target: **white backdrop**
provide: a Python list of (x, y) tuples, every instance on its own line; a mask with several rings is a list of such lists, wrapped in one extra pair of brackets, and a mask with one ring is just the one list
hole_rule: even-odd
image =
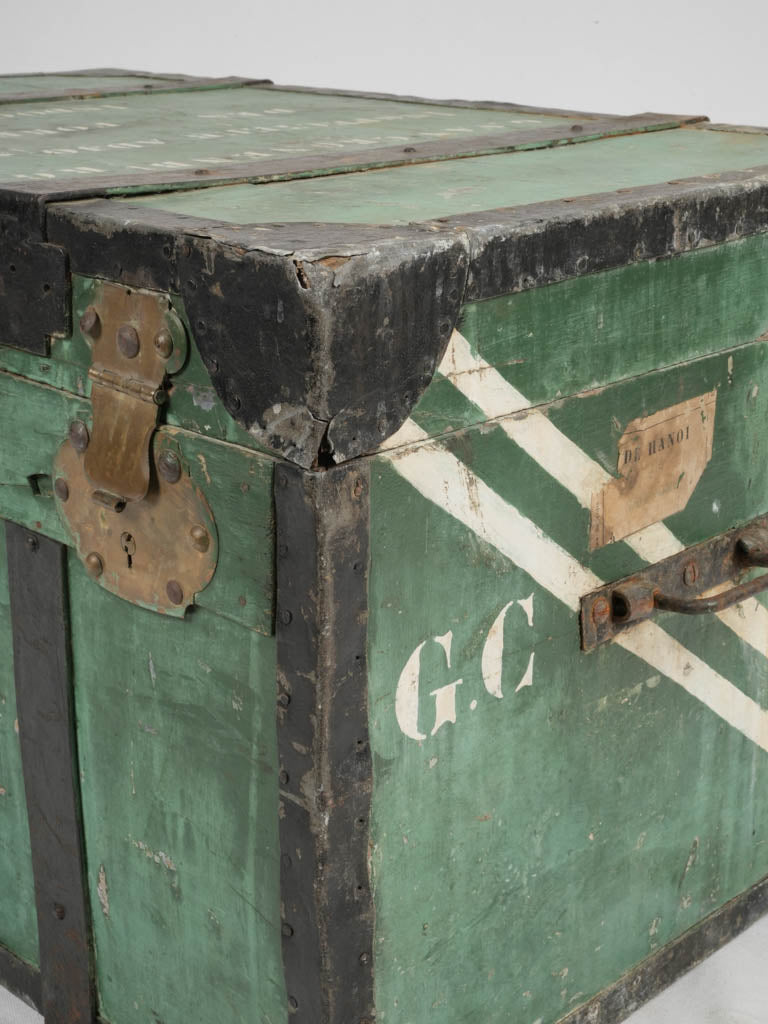
[(275, 82), (408, 93), (438, 98), (492, 99), (614, 113), (661, 112), (709, 115), (713, 121), (768, 125), (768, 0), (633, 0), (559, 0), (519, 2), (492, 0), (289, 0), (245, 2), (238, 0), (25, 0), (0, 0), (0, 73), (104, 67), (119, 67), (210, 75), (237, 75), (272, 78)]

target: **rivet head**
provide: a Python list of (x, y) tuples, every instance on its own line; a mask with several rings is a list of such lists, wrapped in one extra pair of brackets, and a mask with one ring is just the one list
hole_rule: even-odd
[(208, 533), (205, 528), (199, 525), (195, 525), (190, 529), (190, 534), (194, 548), (200, 552), (205, 552), (209, 549), (210, 543), (210, 538)]
[(103, 573), (103, 563), (101, 558), (97, 552), (90, 552), (85, 559), (85, 565), (88, 575), (93, 578), (98, 578)]
[(166, 328), (162, 328), (156, 335), (154, 339), (154, 347), (161, 358), (168, 359), (171, 355), (173, 351), (173, 339), (170, 331)]
[(170, 580), (166, 586), (166, 594), (173, 605), (180, 605), (183, 601), (183, 591), (181, 586), (176, 580)]
[(54, 483), (54, 492), (59, 499), (63, 502), (67, 501), (69, 497), (69, 488), (67, 482), (62, 478), (57, 478)]
[(124, 324), (119, 327), (116, 336), (117, 346), (122, 355), (127, 358), (135, 358), (138, 354), (140, 347), (140, 342), (138, 333), (134, 327), (130, 325)]
[(592, 618), (595, 623), (604, 622), (610, 617), (611, 611), (610, 603), (607, 598), (602, 596), (597, 598), (593, 604), (591, 614)]
[(32, 552), (36, 552), (39, 547), (39, 542), (37, 537), (31, 533), (26, 536), (26, 544), (28, 549)]
[(292, 620), (292, 613), (289, 609), (285, 609), (280, 612), (280, 620), (284, 625), (288, 625)]
[(66, 916), (66, 908), (62, 904), (58, 903), (54, 903), (53, 908), (54, 916), (59, 920), (63, 920)]
[(289, 694), (285, 692), (281, 692), (277, 699), (278, 704), (283, 707), (287, 707), (291, 702), (291, 698)]
[(289, 782), (289, 776), (288, 772), (283, 768), (279, 773), (279, 782), (284, 785)]
[(362, 952), (359, 957), (359, 962), (364, 965), (370, 962), (370, 954), (367, 952)]
[(290, 937), (294, 935), (294, 930), (292, 926), (287, 922), (283, 922), (281, 927), (282, 935), (286, 937)]
[(690, 562), (684, 567), (683, 578), (684, 582), (687, 586), (691, 586), (695, 584), (698, 578), (698, 568), (696, 562)]
[(101, 324), (100, 318), (97, 311), (93, 306), (89, 306), (79, 320), (79, 325), (83, 334), (92, 338), (96, 338), (100, 334)]
[(87, 449), (89, 443), (90, 437), (88, 429), (85, 423), (80, 420), (75, 420), (70, 424), (68, 434), (69, 440), (73, 447), (77, 452), (82, 453)]
[(298, 1002), (296, 998), (292, 996), (289, 996), (288, 999), (289, 1006), (292, 1010), (296, 1010), (298, 1007)]
[(159, 454), (157, 461), (157, 466), (159, 474), (166, 482), (175, 483), (180, 479), (181, 473), (181, 465), (178, 456), (172, 451), (167, 449)]

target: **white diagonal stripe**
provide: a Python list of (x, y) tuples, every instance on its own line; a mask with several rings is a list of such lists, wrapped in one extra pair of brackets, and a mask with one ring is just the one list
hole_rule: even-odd
[[(448, 513), (502, 553), (573, 611), (578, 611), (581, 596), (602, 585), (602, 581), (543, 533), (538, 526), (505, 501), (455, 457), (434, 442), (414, 448), (386, 453), (395, 470), (426, 498)], [(768, 751), (768, 712), (654, 623), (646, 621), (617, 636), (614, 641), (681, 686), (715, 713), (763, 749)], [(412, 422), (408, 431), (415, 441), (429, 442), (428, 435)]]
[[(455, 330), (438, 371), (491, 419), (497, 419), (504, 432), (551, 476), (573, 494), (583, 507), (590, 508), (592, 495), (612, 479), (611, 475), (555, 426), (541, 410), (531, 407), (531, 403), (494, 368), (472, 352), (469, 343)], [(718, 618), (740, 638), (763, 656), (768, 656), (768, 610), (754, 598), (747, 598), (737, 606), (718, 613)], [(684, 546), (663, 523), (657, 523), (622, 539), (645, 561), (652, 563), (684, 550)], [(522, 417), (509, 416), (517, 412), (526, 412)]]

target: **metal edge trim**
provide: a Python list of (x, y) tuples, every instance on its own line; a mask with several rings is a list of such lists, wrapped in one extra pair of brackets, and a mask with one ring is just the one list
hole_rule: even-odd
[(87, 893), (74, 710), (66, 546), (22, 526), (6, 520), (7, 568), (11, 615), (13, 657), (22, 766), (28, 817), (38, 925), (42, 1011), (49, 1024), (64, 1020), (86, 1024), (94, 1022), (96, 994), (89, 898)]
[(586, 1003), (559, 1020), (559, 1024), (618, 1024), (680, 977), (721, 948), (768, 912), (768, 875), (760, 881), (699, 922), (681, 936), (660, 949)]
[(278, 750), (280, 762), (281, 810), (280, 825), (283, 956), (289, 1012), (296, 1024), (342, 1024), (373, 1018), (373, 944), (374, 910), (368, 863), (372, 766), (368, 736), (366, 643), (369, 528), (369, 462), (312, 474), (283, 463), (274, 468), (277, 547), (277, 608)]
[(41, 996), (41, 978), (39, 969), (26, 962), (4, 946), (0, 945), (0, 985), (27, 1004), (33, 1007), (36, 1011), (41, 1012), (42, 1001)]
[(25, 104), (36, 102), (46, 103), (70, 100), (80, 100), (127, 95), (153, 95), (180, 92), (192, 92), (266, 85), (268, 81), (251, 80), (235, 78), (210, 79), (174, 78), (170, 76), (142, 76), (137, 74), (126, 77), (161, 79), (157, 84), (138, 84), (134, 86), (103, 86), (96, 88), (58, 89), (47, 92), (23, 92), (0, 95), (0, 106), (21, 103)]
[(263, 183), (296, 178), (358, 173), (385, 168), (498, 155), (531, 149), (583, 144), (632, 134), (676, 130), (700, 120), (696, 117), (676, 117), (672, 115), (641, 114), (630, 117), (616, 117), (592, 121), (585, 132), (582, 125), (556, 126), (457, 140), (452, 139), (367, 150), (356, 150), (334, 155), (332, 161), (324, 155), (237, 164), (218, 174), (207, 167), (192, 168), (183, 172), (124, 175), (120, 177), (100, 175), (84, 179), (62, 179), (28, 183), (0, 182), (0, 194), (37, 197), (47, 202), (103, 196), (119, 197), (126, 189), (133, 196), (139, 190), (149, 192), (177, 191), (243, 183)]

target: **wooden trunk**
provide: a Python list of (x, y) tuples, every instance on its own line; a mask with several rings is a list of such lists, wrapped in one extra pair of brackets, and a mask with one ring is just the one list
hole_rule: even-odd
[(0, 518), (0, 638), (0, 981), (44, 1012), (46, 1024), (464, 1024), (612, 1024), (746, 926), (768, 906), (768, 614), (758, 567), (768, 564), (768, 131), (652, 113), (629, 117), (279, 87), (267, 82), (97, 72), (0, 78)]

